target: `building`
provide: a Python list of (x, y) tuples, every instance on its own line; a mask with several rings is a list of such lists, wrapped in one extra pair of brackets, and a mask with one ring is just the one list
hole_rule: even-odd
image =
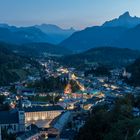
[[(9, 133), (12, 133), (25, 132), (26, 128), (32, 124), (35, 124), (37, 127), (42, 128), (46, 128), (50, 127), (50, 122), (51, 124), (52, 120), (59, 116), (64, 110), (64, 108), (58, 105), (54, 105), (56, 106), (46, 106), (40, 107), (42, 106), (37, 106), (25, 108), (22, 109), (24, 110), (18, 110), (16, 109), (8, 111), (0, 111), (0, 128), (2, 131), (5, 130)], [(36, 136), (36, 134), (32, 136)]]
[(47, 132), (46, 129), (43, 129), (43, 130), (39, 128), (35, 125), (31, 124), (33, 125), (30, 125), (27, 129), (29, 130), (24, 132), (25, 133), (18, 133), (16, 139), (17, 140), (39, 140), (40, 139), (42, 135), (47, 136)]
[(72, 121), (72, 112), (71, 111), (67, 111), (63, 113), (51, 122), (50, 127), (48, 130), (48, 138), (49, 140), (52, 139), (60, 139), (60, 135), (64, 128), (66, 127), (67, 123)]
[(43, 128), (41, 127), (45, 128), (49, 127), (50, 122), (55, 118), (61, 114), (64, 110), (64, 108), (58, 105), (54, 105), (56, 106), (36, 106), (25, 108), (24, 107), (25, 115), (25, 122), (26, 126), (31, 125), (29, 124), (34, 124), (41, 128)]
[(35, 89), (30, 88), (26, 88), (23, 86), (18, 86), (17, 89), (17, 93), (24, 96), (35, 96), (36, 95), (35, 90)]
[(0, 111), (0, 129), (3, 130), (3, 129), (7, 130), (8, 133), (14, 133), (21, 132), (25, 131), (25, 120), (24, 111), (16, 110), (12, 110), (10, 111)]
[(65, 112), (62, 114), (57, 118), (56, 117), (56, 121), (55, 119), (51, 124), (51, 128), (52, 127), (56, 129), (60, 132), (62, 131), (66, 124), (70, 121), (71, 121), (71, 119), (72, 113), (70, 111), (66, 111), (68, 112)]

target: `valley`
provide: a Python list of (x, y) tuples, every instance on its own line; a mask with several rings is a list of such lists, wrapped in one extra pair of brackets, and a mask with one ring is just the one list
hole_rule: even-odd
[(0, 140), (27, 140), (50, 140), (55, 139), (78, 140), (134, 140), (140, 139), (140, 52), (140, 43), (139, 39), (140, 31), (140, 17), (131, 17), (128, 11), (116, 18), (105, 22), (100, 26), (88, 27), (82, 30), (76, 30), (72, 27), (64, 29), (56, 25), (48, 24), (41, 24), (25, 27), (21, 27), (11, 26), (7, 24), (0, 24), (0, 133)]

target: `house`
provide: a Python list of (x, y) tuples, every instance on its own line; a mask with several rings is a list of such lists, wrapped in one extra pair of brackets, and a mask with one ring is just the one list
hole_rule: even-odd
[(7, 111), (0, 111), (0, 127), (2, 131), (3, 129), (7, 130), (8, 133), (14, 133), (21, 132), (25, 131), (25, 120), (24, 111), (22, 111), (14, 109), (15, 110)]
[(30, 107), (31, 107), (31, 101), (27, 100), (23, 100), (22, 103), (22, 107), (27, 107), (25, 108)]
[(132, 113), (134, 117), (139, 117), (140, 115), (140, 109), (139, 108), (135, 108), (135, 106), (132, 110)]
[(41, 129), (36, 126), (36, 125), (33, 124), (31, 125), (27, 128), (28, 130), (23, 133), (18, 133), (16, 139), (17, 140), (39, 140), (42, 135), (47, 135), (46, 131)]
[(60, 138), (60, 135), (66, 126), (68, 122), (72, 121), (72, 113), (69, 111), (67, 111), (63, 113), (52, 121), (50, 125), (50, 128), (48, 130), (48, 138), (49, 140), (53, 140), (54, 138), (54, 140)]
[(27, 96), (35, 96), (36, 95), (35, 90), (36, 89), (30, 89), (26, 88), (21, 91), (22, 95)]
[(66, 124), (70, 121), (72, 114), (70, 111), (68, 111), (63, 113), (57, 118), (55, 119), (57, 120), (52, 121), (51, 126), (52, 127), (56, 129), (60, 132), (62, 131)]

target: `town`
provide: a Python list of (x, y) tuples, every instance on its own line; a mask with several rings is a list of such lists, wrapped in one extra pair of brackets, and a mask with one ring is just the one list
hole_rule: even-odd
[[(83, 71), (77, 70), (72, 67), (65, 67), (60, 64), (52, 59), (46, 60), (37, 60), (42, 67), (41, 74), (37, 73), (33, 76), (28, 76), (24, 81), (20, 81), (10, 84), (10, 86), (4, 86), (0, 88), (0, 101), (1, 105), (0, 118), (0, 125), (1, 137), (16, 137), (17, 140), (22, 140), (26, 139), (28, 140), (49, 139), (64, 139), (73, 140), (77, 134), (79, 130), (85, 123), (89, 116), (93, 108), (99, 105), (107, 105), (111, 108), (114, 103), (116, 98), (120, 98), (130, 93), (136, 96), (139, 92), (140, 88), (135, 88), (132, 86), (126, 84), (123, 79), (120, 78), (121, 76), (126, 77), (131, 77), (130, 73), (127, 73), (124, 68), (120, 69), (114, 69), (110, 71), (110, 76), (94, 76), (91, 74), (87, 74)], [(36, 83), (41, 83), (43, 78), (51, 84), (47, 90), (47, 85), (41, 88)], [(140, 109), (134, 107), (132, 112), (135, 117), (140, 116)], [(95, 70), (97, 66), (90, 65), (90, 68), (94, 67)], [(54, 79), (53, 83), (52, 81), (53, 77)]]

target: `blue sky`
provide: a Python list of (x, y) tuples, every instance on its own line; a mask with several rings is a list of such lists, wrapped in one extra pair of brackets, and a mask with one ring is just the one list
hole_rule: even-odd
[(50, 23), (58, 25), (64, 28), (74, 27), (78, 29), (80, 29), (89, 26), (99, 25), (106, 21), (118, 16), (128, 10), (133, 17), (135, 15), (140, 17), (140, 0), (0, 0), (0, 22), (3, 23), (8, 23), (12, 25), (23, 26), (45, 23)]

